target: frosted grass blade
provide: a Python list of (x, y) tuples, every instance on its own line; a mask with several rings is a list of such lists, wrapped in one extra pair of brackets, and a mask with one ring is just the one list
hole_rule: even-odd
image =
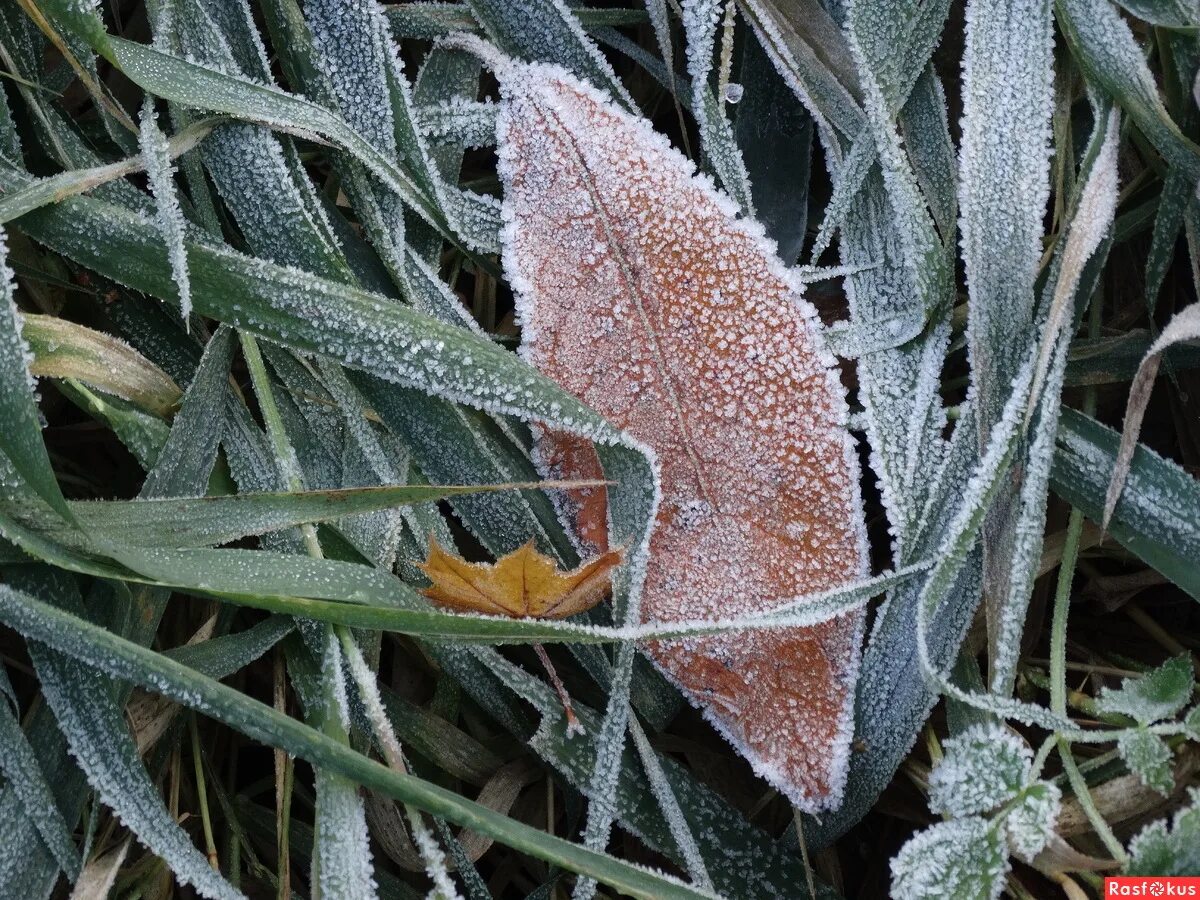
[(200, 895), (217, 900), (233, 900), (244, 896), (210, 867), (207, 860), (172, 818), (139, 759), (122, 714), (113, 697), (109, 679), (49, 647), (35, 643), (30, 648), (45, 694), (75, 755), (96, 791), (121, 819), (157, 855), (164, 859), (182, 884), (193, 886)]
[(0, 430), (0, 448), (29, 487), (33, 491), (69, 522), (71, 515), (55, 476), (42, 438), (34, 383), (28, 369), (31, 361), (29, 349), (22, 335), (22, 318), (13, 298), (14, 276), (9, 266), (6, 234), (0, 229), (0, 420), (6, 423)]
[(0, 586), (0, 618), (28, 638), (45, 643), (87, 665), (156, 691), (216, 719), (265, 744), (280, 747), (319, 766), (339, 772), (361, 784), (410, 803), (440, 817), (488, 835), (509, 846), (577, 872), (593, 876), (623, 893), (648, 900), (711, 897), (674, 879), (584, 848), (496, 813), (423, 780), (390, 770), (260, 702), (151, 651), (6, 586)]

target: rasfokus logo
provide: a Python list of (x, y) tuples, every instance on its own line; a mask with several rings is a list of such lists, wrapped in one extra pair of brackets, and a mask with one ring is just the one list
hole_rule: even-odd
[(1200, 897), (1200, 877), (1119, 876), (1105, 878), (1104, 897), (1109, 898), (1127, 897), (1156, 898)]

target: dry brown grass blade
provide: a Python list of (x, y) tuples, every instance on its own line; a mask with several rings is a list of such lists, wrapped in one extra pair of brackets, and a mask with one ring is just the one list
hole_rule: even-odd
[(1140, 364), (1131, 386), (1125, 416), (1120, 446), (1106, 497), (1102, 528), (1107, 529), (1126, 482), (1140, 433), (1141, 425), (1163, 354), (1172, 345), (1186, 341), (1200, 339), (1200, 303), (1195, 303), (1175, 315), (1149, 349)]

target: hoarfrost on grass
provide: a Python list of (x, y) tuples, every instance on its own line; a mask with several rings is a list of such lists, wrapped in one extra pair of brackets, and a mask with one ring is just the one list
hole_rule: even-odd
[(173, 178), (175, 170), (171, 160), (166, 138), (158, 126), (153, 97), (147, 95), (142, 108), (139, 136), (139, 143), (151, 189), (155, 197), (157, 221), (166, 247), (178, 293), (182, 320), (188, 324), (191, 314), (191, 290), (185, 241), (186, 225), (179, 203)]

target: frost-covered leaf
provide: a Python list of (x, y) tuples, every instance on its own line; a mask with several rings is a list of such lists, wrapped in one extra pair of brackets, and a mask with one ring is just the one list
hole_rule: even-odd
[(1191, 710), (1184, 719), (1184, 726), (1190, 737), (1194, 740), (1200, 741), (1200, 704)]
[(692, 84), (692, 111), (696, 115), (704, 152), (718, 176), (722, 186), (745, 213), (753, 215), (750, 182), (730, 124), (722, 110), (722, 104), (713, 98), (709, 82), (715, 48), (717, 30), (725, 4), (720, 0), (683, 0), (681, 7), (683, 25), (687, 40), (686, 54), (687, 68)]
[(1164, 795), (1169, 795), (1174, 788), (1175, 782), (1172, 770), (1172, 753), (1164, 740), (1143, 726), (1120, 734), (1116, 747), (1122, 759), (1133, 773), (1146, 785)]
[(71, 751), (100, 796), (149, 849), (165, 860), (180, 883), (193, 886), (201, 896), (223, 900), (236, 900), (245, 896), (210, 867), (207, 860), (172, 817), (142, 764), (111, 689), (112, 680), (56, 650), (33, 643), (30, 648), (46, 696), (71, 747)]
[(219, 497), (118, 501), (77, 502), (71, 508), (86, 527), (108, 532), (121, 543), (149, 547), (198, 547), (229, 543), (241, 537), (281, 530), (309, 522), (326, 521), (352, 515), (423, 503), (494, 489), (500, 486), (477, 487), (414, 485), (379, 485), (372, 487), (294, 492), (244, 493)]
[(1104, 688), (1096, 700), (1096, 706), (1102, 712), (1126, 715), (1143, 725), (1173, 718), (1191, 699), (1194, 677), (1190, 654), (1184, 654), (1168, 660), (1153, 671), (1123, 680), (1120, 688)]
[[(79, 853), (71, 837), (71, 833), (57, 805), (35, 752), (6, 699), (0, 698), (0, 772), (23, 806), (25, 814), (36, 827), (39, 835), (59, 866), (72, 878), (78, 875), (80, 867)], [(0, 664), (0, 689), (15, 701), (11, 685)]]
[[(209, 340), (194, 377), (185, 394), (168, 440), (159, 453), (153, 470), (148, 473), (141, 492), (141, 497), (202, 494), (222, 436), (219, 411), (224, 404), (229, 371), (232, 362), (234, 335), (232, 329), (222, 328)], [(182, 476), (189, 482), (189, 490), (170, 490)]]
[(490, 39), (505, 52), (531, 62), (545, 62), (559, 65), (620, 101), (628, 108), (634, 107), (634, 102), (607, 60), (584, 31), (574, 9), (562, 0), (531, 0), (518, 4), (502, 0), (468, 0), (467, 5)]
[(1142, 829), (1131, 841), (1128, 848), (1130, 859), (1125, 869), (1125, 874), (1157, 876), (1194, 876), (1200, 873), (1200, 791), (1194, 788), (1189, 791), (1191, 804), (1177, 811), (1169, 825), (1165, 819), (1154, 822)]
[[(1200, 556), (1200, 482), (1178, 464), (1136, 444), (1130, 472), (1108, 528), (1109, 534), (1192, 596), (1200, 600), (1200, 571), (1194, 563)], [(1053, 490), (1096, 522), (1101, 521), (1105, 496), (1115, 464), (1120, 439), (1117, 432), (1078, 411), (1063, 408), (1052, 474)]]
[(960, 817), (985, 813), (1002, 805), (1019, 793), (1027, 780), (1032, 753), (1028, 746), (1010, 730), (1000, 725), (978, 725), (944, 742), (944, 758), (934, 767), (929, 780), (929, 806), (932, 811)]
[(1097, 120), (1079, 172), (1076, 196), (1071, 200), (1066, 237), (1053, 261), (1033, 330), (1042, 337), (1029, 403), (1031, 411), (1026, 458), (1018, 480), (1016, 474), (985, 525), (985, 596), (995, 596), (989, 627), (992, 643), (992, 691), (1003, 694), (1011, 693), (1045, 528), (1046, 508), (1063, 381), (1073, 325), (1088, 302), (1107, 252), (1106, 238), (1112, 222), (1118, 199), (1118, 170), (1119, 116), (1114, 109), (1096, 108)]
[(857, 75), (842, 31), (823, 5), (815, 0), (747, 0), (741, 7), (760, 42), (783, 79), (809, 110), (824, 133), (826, 142), (835, 141), (834, 132), (850, 138), (860, 134), (865, 123), (856, 95), (858, 91)]
[[(865, 565), (857, 473), (846, 428), (843, 395), (797, 284), (764, 243), (760, 226), (735, 220), (736, 207), (710, 188), (662, 137), (559, 69), (510, 63), (501, 76), (500, 152), (505, 188), (505, 263), (517, 293), (524, 354), (533, 364), (656, 452), (663, 485), (641, 610), (630, 613), (652, 622), (770, 610), (780, 599), (855, 579)], [(840, 794), (848, 752), (848, 725), (861, 618), (852, 615), (810, 631), (781, 631), (649, 647), (651, 656), (770, 781), (807, 809), (827, 808)], [(586, 475), (598, 470), (587, 443), (546, 431), (536, 451), (547, 472)], [(606, 494), (596, 490), (571, 497), (568, 506), (582, 544), (606, 548)], [(763, 504), (773, 508), (773, 528), (760, 525)]]
[(1128, 24), (1109, 0), (1056, 0), (1056, 11), (1061, 28), (1088, 81), (1114, 98), (1169, 162), (1187, 174), (1192, 185), (1200, 180), (1200, 148), (1183, 134), (1167, 112), (1144, 54)]
[(134, 682), (198, 710), (263, 743), (279, 747), (318, 766), (331, 768), (370, 788), (436, 813), (527, 852), (610, 884), (615, 891), (647, 900), (701, 900), (708, 897), (674, 878), (603, 854), (585, 851), (573, 843), (496, 812), (412, 775), (401, 775), (263, 703), (106, 630), (0, 584), (0, 621), (35, 641), (45, 642), (60, 654), (69, 653), (74, 661)]
[(159, 127), (152, 97), (147, 96), (143, 105), (139, 135), (139, 143), (147, 175), (156, 203), (157, 220), (166, 245), (177, 289), (182, 318), (186, 323), (191, 313), (191, 298), (186, 249), (183, 242), (185, 225), (173, 178), (175, 169), (172, 163), (166, 138)]
[(1009, 846), (1016, 855), (1027, 862), (1032, 861), (1045, 847), (1052, 835), (1061, 806), (1062, 795), (1058, 787), (1051, 782), (1037, 781), (1023, 790), (1014, 808), (1007, 813), (1004, 822)]
[(431, 144), (437, 146), (455, 146), (471, 148), (490, 146), (495, 140), (495, 123), (497, 107), (489, 102), (479, 102), (458, 98), (418, 108), (417, 115), (422, 133)]
[(932, 898), (987, 900), (999, 896), (1010, 865), (1007, 851), (996, 828), (983, 818), (972, 817), (937, 823), (909, 840), (891, 862), (892, 883), (891, 894), (898, 900), (928, 900)]
[[(1036, 300), (1034, 289), (1042, 250), (1043, 219), (1050, 186), (1050, 126), (1053, 103), (1052, 41), (1053, 28), (1050, 0), (979, 1), (968, 3), (963, 77), (964, 107), (959, 182), (963, 260), (970, 293), (968, 339), (971, 375), (981, 453), (1002, 413), (1032, 334)], [(984, 596), (988, 599), (987, 618), (993, 689), (1007, 693), (1012, 672), (1007, 660), (996, 663), (999, 643), (1012, 643), (1000, 630), (1011, 575), (1016, 512), (1014, 482), (989, 515), (984, 544)], [(1024, 622), (1022, 601), (1012, 616)]]
[(35, 383), (29, 371), (31, 355), (22, 333), (22, 317), (13, 299), (14, 275), (8, 264), (7, 237), (0, 228), (0, 418), (5, 424), (0, 430), (0, 449), (8, 458), (19, 475), (40, 498), (69, 520), (70, 514), (54, 474), (41, 434), (41, 424), (36, 400)]
[(960, 154), (960, 199), (963, 257), (970, 294), (968, 343), (971, 359), (971, 375), (980, 412), (979, 440), (985, 444), (999, 416), (1027, 344), (1035, 307), (1034, 284), (1042, 251), (1043, 218), (1050, 187), (1050, 140), (1053, 32), (1050, 0), (973, 0), (967, 7), (967, 32), (963, 77), (963, 135)]

